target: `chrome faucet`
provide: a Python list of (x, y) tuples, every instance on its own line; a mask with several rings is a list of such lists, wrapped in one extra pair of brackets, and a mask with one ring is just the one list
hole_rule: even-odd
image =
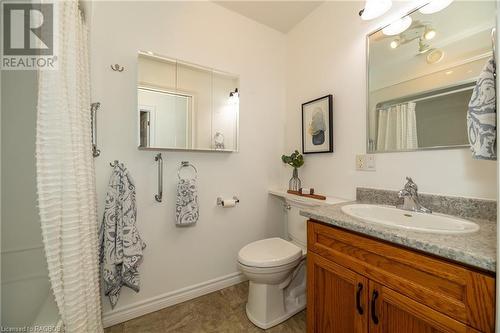
[(404, 200), (403, 204), (396, 207), (405, 210), (424, 213), (432, 213), (431, 210), (421, 205), (418, 195), (418, 188), (417, 184), (413, 182), (413, 181), (410, 177), (406, 177), (407, 182), (402, 190), (400, 190), (398, 194), (399, 198), (403, 198)]

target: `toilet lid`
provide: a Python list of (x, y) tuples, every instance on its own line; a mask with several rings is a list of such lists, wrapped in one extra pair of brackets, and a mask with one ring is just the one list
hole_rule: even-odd
[(302, 252), (301, 248), (288, 241), (278, 238), (269, 238), (253, 242), (245, 246), (239, 251), (238, 258), (240, 263), (247, 266), (260, 267), (274, 267), (288, 264), (302, 257)]

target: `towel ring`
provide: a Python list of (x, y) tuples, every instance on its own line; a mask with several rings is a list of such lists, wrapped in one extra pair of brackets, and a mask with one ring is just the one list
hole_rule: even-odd
[(190, 163), (186, 161), (182, 161), (181, 164), (181, 165), (178, 170), (178, 178), (181, 179), (187, 179), (181, 177), (181, 172), (183, 168), (190, 167), (194, 170), (194, 177), (191, 178), (196, 179), (197, 179), (198, 173), (198, 172), (195, 166)]

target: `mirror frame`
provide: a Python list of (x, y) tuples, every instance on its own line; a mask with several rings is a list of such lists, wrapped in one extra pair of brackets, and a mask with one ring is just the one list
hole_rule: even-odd
[[(438, 150), (470, 149), (470, 144), (457, 145), (451, 146), (441, 146), (427, 147), (415, 149), (390, 150), (384, 151), (380, 151), (376, 150), (370, 151), (369, 148), (369, 138), (370, 134), (369, 117), (369, 111), (370, 89), (369, 91), (370, 83), (370, 47), (370, 36), (380, 31), (390, 24), (390, 22), (374, 30), (366, 35), (365, 43), (366, 53), (365, 51), (366, 59), (366, 93), (365, 104), (366, 102), (365, 111), (366, 115), (365, 120), (365, 144), (366, 154), (400, 153), (407, 152), (431, 151)], [(426, 3), (410, 10), (404, 14), (398, 17), (401, 18), (410, 15), (417, 11), (421, 8), (428, 4)], [(441, 87), (444, 89), (445, 87)], [(498, 85), (498, 79), (497, 82)]]

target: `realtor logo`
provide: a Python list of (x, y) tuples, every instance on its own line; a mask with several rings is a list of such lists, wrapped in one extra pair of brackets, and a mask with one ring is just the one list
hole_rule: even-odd
[(2, 53), (2, 69), (21, 70), (46, 69), (56, 69), (57, 61), (57, 55), (55, 54), (56, 46), (54, 35), (55, 28), (54, 11), (54, 3), (18, 2), (2, 2), (2, 9), (3, 32)]

